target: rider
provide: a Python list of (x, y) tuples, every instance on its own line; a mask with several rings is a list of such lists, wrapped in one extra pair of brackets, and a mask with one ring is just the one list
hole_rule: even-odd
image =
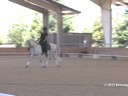
[(48, 46), (47, 40), (48, 36), (47, 27), (43, 27), (42, 32), (39, 39), (37, 41), (39, 40), (39, 44), (41, 45), (42, 51), (42, 55), (44, 52), (47, 58), (47, 50), (48, 50), (47, 46), (48, 48), (47, 44)]

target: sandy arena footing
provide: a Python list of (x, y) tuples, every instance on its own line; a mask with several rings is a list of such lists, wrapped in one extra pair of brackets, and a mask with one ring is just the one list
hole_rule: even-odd
[(21, 57), (19, 56), (17, 57), (0, 57), (0, 93), (13, 94), (17, 96), (127, 96), (128, 92), (128, 75), (127, 77), (128, 69), (128, 61), (127, 59), (123, 59), (113, 60), (106, 58), (92, 59), (94, 58), (74, 58), (70, 57), (68, 58), (64, 57), (60, 63), (61, 68), (57, 68), (55, 62), (52, 60), (49, 64), (48, 68), (41, 68), (41, 66), (38, 58), (33, 58), (32, 63), (29, 68), (25, 68), (26, 60), (27, 62), (27, 57), (25, 56)]

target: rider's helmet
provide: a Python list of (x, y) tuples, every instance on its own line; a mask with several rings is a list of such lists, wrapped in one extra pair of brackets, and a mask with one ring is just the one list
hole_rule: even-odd
[(43, 27), (43, 31), (47, 32), (45, 31), (47, 31), (47, 27)]

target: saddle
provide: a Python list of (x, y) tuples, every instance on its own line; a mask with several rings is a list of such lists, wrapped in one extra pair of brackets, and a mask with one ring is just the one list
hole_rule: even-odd
[(51, 47), (49, 43), (47, 43), (47, 51), (51, 49)]
[(46, 57), (49, 56), (47, 54), (47, 50), (48, 52), (51, 48), (50, 44), (48, 43), (43, 47), (42, 48), (42, 56), (44, 52)]
[(42, 46), (42, 52), (43, 50), (47, 51), (51, 49), (51, 47), (49, 43), (46, 44)]

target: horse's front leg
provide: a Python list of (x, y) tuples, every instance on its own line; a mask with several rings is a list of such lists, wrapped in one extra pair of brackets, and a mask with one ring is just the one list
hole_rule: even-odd
[(57, 63), (57, 67), (61, 67), (60, 66), (58, 62), (58, 58), (59, 60), (58, 55), (56, 52), (54, 55), (53, 53), (53, 57), (55, 60), (56, 65)]
[(42, 64), (42, 55), (40, 54), (39, 58), (40, 56), (40, 61)]
[(30, 62), (33, 56), (33, 54), (31, 54), (29, 58), (25, 67), (26, 67), (27, 69), (30, 64)]
[(42, 68), (45, 68), (45, 65), (42, 60), (42, 55), (40, 54), (39, 58), (40, 56), (40, 61), (42, 64)]

